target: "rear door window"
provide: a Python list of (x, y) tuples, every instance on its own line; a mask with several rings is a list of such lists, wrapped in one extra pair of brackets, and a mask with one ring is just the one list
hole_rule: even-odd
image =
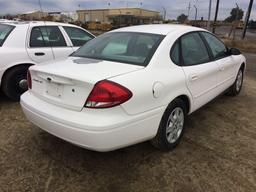
[(74, 47), (79, 47), (83, 45), (89, 41), (90, 40), (94, 38), (95, 37), (85, 31), (81, 29), (73, 27), (63, 27), (66, 32), (68, 35), (70, 39), (71, 40)]
[(31, 32), (30, 41), (30, 47), (66, 47), (67, 45), (65, 40), (60, 30), (57, 26), (42, 26), (38, 27), (34, 27)]
[(189, 66), (194, 65), (201, 64), (205, 63), (210, 62), (210, 57), (206, 47), (203, 41), (198, 33), (190, 33), (186, 35), (184, 35), (181, 39), (181, 44), (183, 61), (185, 66)]
[(7, 38), (8, 36), (15, 27), (10, 25), (0, 24), (0, 47), (1, 47)]

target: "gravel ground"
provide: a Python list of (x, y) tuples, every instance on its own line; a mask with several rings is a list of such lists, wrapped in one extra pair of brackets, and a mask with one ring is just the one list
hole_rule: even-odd
[(243, 89), (240, 95), (234, 98), (225, 96), (221, 96), (206, 106), (190, 116), (186, 132), (183, 139), (178, 148), (171, 152), (165, 153), (157, 151), (147, 142), (109, 153), (99, 153), (90, 151), (74, 146), (43, 131), (28, 122), (25, 118), (18, 103), (13, 103), (7, 100), (4, 96), (0, 96), (0, 191), (77, 191), (90, 192), (99, 191), (103, 192), (108, 191), (114, 192), (119, 191), (125, 192), (138, 191), (178, 191), (182, 192), (191, 191), (245, 191), (252, 192), (256, 191), (256, 77), (252, 65), (256, 63), (256, 55), (248, 55), (249, 66)]

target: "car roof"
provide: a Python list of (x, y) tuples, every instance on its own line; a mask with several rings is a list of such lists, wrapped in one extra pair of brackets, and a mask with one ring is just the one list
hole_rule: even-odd
[[(51, 27), (51, 25), (56, 26), (56, 25), (67, 26), (75, 26), (75, 25), (64, 23), (59, 22), (43, 21), (9, 21), (7, 22), (3, 22), (2, 24), (6, 24), (16, 26), (29, 25), (33, 27), (34, 26), (50, 25)], [(1, 21), (0, 23), (1, 24)]]
[(118, 29), (111, 31), (112, 32), (133, 32), (148, 33), (155, 34), (166, 35), (172, 32), (181, 31), (179, 32), (188, 31), (194, 31), (203, 30), (205, 29), (190, 26), (186, 25), (176, 24), (151, 24), (147, 25), (141, 25), (126, 27)]

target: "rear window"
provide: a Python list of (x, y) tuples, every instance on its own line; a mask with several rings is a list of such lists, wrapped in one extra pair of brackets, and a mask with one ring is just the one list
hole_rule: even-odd
[(142, 66), (146, 66), (149, 62), (164, 37), (163, 35), (151, 34), (146, 33), (126, 32), (111, 32), (113, 33), (108, 33), (100, 36), (90, 41), (73, 54), (71, 56), (75, 56), (95, 59), (113, 61), (124, 63), (133, 64)]
[(0, 47), (1, 47), (7, 38), (8, 36), (14, 28), (14, 26), (2, 24), (0, 24)]

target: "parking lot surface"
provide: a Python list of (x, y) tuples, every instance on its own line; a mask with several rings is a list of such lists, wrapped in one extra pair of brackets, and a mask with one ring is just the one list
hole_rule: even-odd
[(7, 100), (4, 96), (0, 96), (0, 191), (76, 191), (91, 192), (98, 191), (105, 192), (109, 191), (113, 192), (120, 191), (124, 192), (139, 191), (178, 191), (182, 192), (191, 191), (245, 191), (252, 192), (256, 191), (256, 70), (254, 71), (256, 63), (256, 55), (248, 54), (248, 70), (243, 89), (240, 95), (236, 97), (221, 96), (190, 116), (186, 132), (179, 146), (174, 151), (166, 153), (156, 150), (147, 142), (112, 152), (106, 153), (99, 153), (86, 150), (75, 146), (53, 136), (41, 130), (27, 121), (24, 116), (18, 103), (13, 103)]

